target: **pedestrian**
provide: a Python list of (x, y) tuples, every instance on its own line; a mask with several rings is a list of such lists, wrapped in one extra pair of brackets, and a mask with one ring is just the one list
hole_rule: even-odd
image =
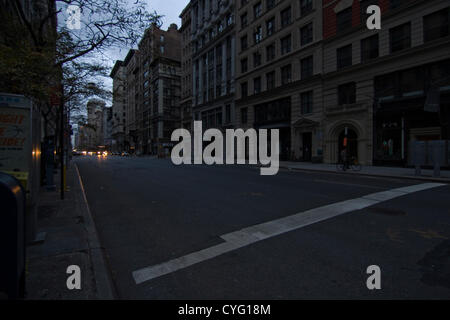
[(341, 160), (343, 164), (343, 170), (349, 169), (348, 157), (347, 153), (347, 149), (345, 148), (343, 148), (340, 155), (341, 155)]

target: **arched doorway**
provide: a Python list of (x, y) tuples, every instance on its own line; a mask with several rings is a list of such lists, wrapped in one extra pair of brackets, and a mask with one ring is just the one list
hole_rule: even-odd
[(339, 136), (338, 145), (338, 156), (339, 160), (342, 160), (340, 155), (344, 147), (346, 147), (349, 159), (354, 157), (354, 158), (358, 159), (358, 137), (357, 133), (353, 130), (349, 128), (342, 130), (342, 131)]

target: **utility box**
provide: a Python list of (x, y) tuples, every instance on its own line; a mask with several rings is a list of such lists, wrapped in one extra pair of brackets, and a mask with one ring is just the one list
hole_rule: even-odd
[(433, 166), (437, 163), (441, 167), (450, 167), (450, 140), (434, 140), (432, 141), (411, 141), (409, 147), (409, 160), (408, 165), (413, 166), (417, 165), (426, 166)]
[(25, 206), (26, 200), (25, 192), (21, 184), (17, 179), (10, 175), (0, 172), (0, 202), (1, 206), (0, 217), (0, 251), (2, 255), (0, 266), (0, 300), (4, 297), (12, 300), (24, 298), (25, 282), (25, 245), (26, 241), (25, 236)]
[(29, 99), (24, 96), (2, 93), (0, 93), (0, 171), (11, 175), (18, 179), (22, 185), (26, 193), (26, 212), (25, 216), (26, 224), (26, 237), (28, 242), (32, 242), (36, 236), (37, 201), (40, 183), (40, 173), (41, 145), (40, 141), (41, 133), (41, 119), (38, 107)]

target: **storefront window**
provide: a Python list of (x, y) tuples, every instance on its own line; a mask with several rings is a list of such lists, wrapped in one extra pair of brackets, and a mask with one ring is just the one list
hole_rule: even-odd
[(378, 122), (377, 133), (377, 137), (376, 156), (377, 160), (390, 161), (402, 161), (402, 135), (401, 120), (386, 120)]
[(400, 87), (403, 97), (422, 95), (424, 92), (424, 78), (423, 76), (424, 72), (422, 68), (416, 68), (414, 69), (408, 70), (401, 72), (401, 80)]

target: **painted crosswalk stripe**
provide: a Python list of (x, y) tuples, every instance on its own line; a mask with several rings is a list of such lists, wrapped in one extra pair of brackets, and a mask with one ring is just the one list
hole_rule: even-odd
[(363, 209), (380, 203), (413, 193), (427, 190), (438, 187), (445, 186), (445, 184), (433, 183), (427, 183), (370, 194), (359, 198), (343, 201), (309, 210), (292, 215), (245, 228), (234, 232), (220, 236), (225, 242), (219, 244), (163, 263), (148, 267), (143, 268), (132, 273), (136, 284), (140, 284), (214, 258), (224, 254), (267, 239), (292, 231), (323, 221), (348, 213)]

